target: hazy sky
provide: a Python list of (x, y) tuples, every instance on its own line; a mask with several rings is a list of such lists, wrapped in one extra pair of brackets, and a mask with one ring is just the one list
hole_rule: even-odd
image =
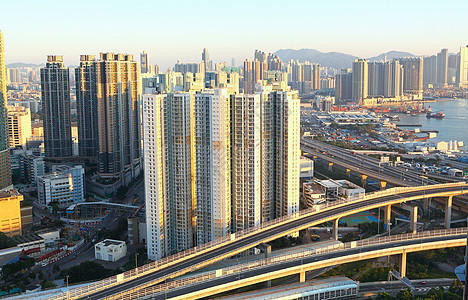
[(127, 1), (87, 0), (39, 1), (1, 0), (0, 29), (5, 35), (6, 63), (19, 62), (44, 63), (48, 54), (63, 54), (66, 64), (78, 64), (79, 54), (96, 54), (109, 51), (138, 54), (143, 50), (147, 51), (152, 64), (158, 63), (164, 69), (174, 64), (178, 58), (185, 62), (200, 61), (203, 47), (208, 48), (212, 60), (229, 62), (235, 57), (237, 66), (246, 58), (251, 59), (256, 48), (271, 53), (282, 48), (313, 48), (323, 52), (336, 51), (363, 57), (369, 57), (392, 50), (407, 51), (417, 55), (434, 54), (442, 48), (448, 48), (450, 52), (458, 52), (460, 46), (468, 43), (468, 25), (467, 21), (468, 1), (464, 0), (427, 1), (411, 0), (400, 1), (328, 0), (315, 1), (273, 0), (181, 0), (153, 1), (131, 0)]

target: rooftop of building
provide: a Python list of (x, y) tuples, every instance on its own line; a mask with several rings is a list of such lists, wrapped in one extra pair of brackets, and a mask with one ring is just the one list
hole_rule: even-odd
[(34, 242), (44, 240), (44, 239), (37, 234), (35, 233), (31, 233), (20, 236), (14, 236), (13, 238), (17, 243), (19, 245)]
[(100, 242), (95, 245), (97, 245), (106, 247), (111, 246), (118, 246), (126, 243), (125, 242), (125, 241), (114, 240), (110, 239), (107, 239)]
[(282, 285), (257, 291), (248, 292), (236, 295), (233, 295), (221, 298), (225, 300), (229, 299), (231, 300), (256, 299), (264, 299), (289, 298), (288, 295), (292, 298), (297, 298), (298, 295), (309, 292), (326, 292), (342, 288), (346, 289), (352, 287), (357, 288), (357, 284), (351, 279), (344, 277), (336, 277), (327, 279), (317, 280), (301, 283), (296, 283), (288, 285)]
[(5, 198), (19, 196), (23, 196), (16, 190), (12, 189), (10, 190), (0, 191), (0, 199)]

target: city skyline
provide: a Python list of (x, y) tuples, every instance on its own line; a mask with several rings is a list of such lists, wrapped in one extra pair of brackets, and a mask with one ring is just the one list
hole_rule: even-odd
[[(463, 12), (468, 8), (468, 4), (450, 1), (434, 10), (431, 1), (416, 1), (408, 2), (398, 1), (390, 6), (369, 1), (321, 3), (299, 1), (289, 14), (285, 14), (282, 5), (269, 5), (264, 1), (249, 3), (224, 4), (211, 1), (200, 3), (183, 2), (177, 4), (140, 1), (137, 5), (145, 7), (146, 16), (131, 11), (141, 9), (135, 6), (130, 8), (118, 1), (111, 5), (107, 1), (96, 3), (84, 0), (78, 8), (71, 4), (54, 1), (46, 1), (48, 13), (55, 18), (44, 18), (42, 12), (45, 3), (22, 1), (1, 4), (5, 11), (20, 11), (23, 18), (17, 18), (15, 13), (6, 14), (0, 22), (6, 41), (6, 64), (17, 62), (41, 63), (48, 54), (64, 55), (65, 65), (78, 65), (80, 54), (95, 54), (108, 51), (137, 54), (144, 50), (148, 53), (150, 64), (159, 64), (162, 71), (173, 65), (179, 57), (182, 62), (201, 61), (200, 49), (207, 48), (213, 61), (230, 61), (233, 57), (238, 65), (256, 49), (272, 52), (286, 48), (298, 49), (311, 48), (324, 52), (337, 51), (365, 58), (392, 50), (406, 51), (418, 55), (431, 55), (447, 47), (450, 54), (455, 52), (467, 42), (459, 39), (463, 36)], [(268, 22), (269, 16), (282, 14), (281, 24)], [(433, 22), (442, 15), (451, 15), (450, 22)], [(318, 27), (310, 31), (310, 20)], [(381, 20), (392, 20), (392, 22), (378, 22)], [(87, 23), (81, 22), (86, 15)], [(53, 26), (61, 22), (64, 26)], [(43, 28), (54, 28), (53, 32)], [(30, 50), (34, 44), (34, 54)], [(178, 16), (185, 16), (181, 21)], [(160, 26), (165, 23), (171, 26)]]

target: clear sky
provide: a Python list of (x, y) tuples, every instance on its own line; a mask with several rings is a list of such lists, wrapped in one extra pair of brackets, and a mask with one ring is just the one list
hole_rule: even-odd
[(60, 1), (48, 0), (0, 0), (0, 30), (4, 32), (7, 64), (14, 62), (44, 63), (48, 54), (63, 54), (66, 64), (78, 64), (79, 54), (96, 54), (109, 51), (138, 54), (145, 49), (152, 64), (158, 63), (163, 70), (175, 63), (178, 58), (185, 62), (200, 61), (203, 47), (208, 48), (211, 60), (231, 62), (234, 57), (238, 66), (246, 58), (252, 59), (254, 49), (271, 52), (284, 48), (312, 48), (323, 52), (338, 51), (362, 57), (370, 57), (392, 50), (406, 51), (418, 55), (435, 54), (442, 48), (448, 48), (450, 52), (458, 52), (460, 46), (468, 44), (468, 0), (423, 1), (415, 0), (393, 0), (389, 1), (375, 0), (306, 0), (302, 1), (286, 0), (178, 0), (154, 1), (132, 0), (127, 1), (113, 0), (64, 0)]

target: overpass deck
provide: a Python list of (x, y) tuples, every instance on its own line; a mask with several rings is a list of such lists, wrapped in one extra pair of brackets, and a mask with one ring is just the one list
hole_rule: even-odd
[[(173, 278), (225, 259), (249, 249), (261, 243), (267, 242), (275, 239), (324, 222), (332, 220), (354, 213), (374, 208), (426, 198), (464, 194), (468, 194), (468, 185), (464, 183), (453, 183), (418, 187), (394, 188), (368, 194), (364, 196), (325, 204), (316, 208), (304, 210), (294, 214), (279, 218), (197, 247), (188, 250), (138, 268), (101, 281), (92, 283), (84, 287), (71, 290), (69, 296), (73, 298), (94, 299), (101, 299), (126, 290), (130, 291), (150, 286), (169, 278)], [(66, 299), (64, 295), (50, 298), (51, 299)]]
[(131, 299), (151, 297), (151, 299), (196, 299), (227, 291), (248, 285), (316, 269), (333, 266), (334, 265), (385, 256), (440, 248), (462, 246), (466, 245), (467, 228), (456, 228), (458, 229), (427, 231), (416, 234), (405, 234), (358, 241), (310, 250), (306, 249), (302, 251), (264, 259), (235, 266), (194, 275), (163, 284), (136, 291), (130, 294), (124, 294), (111, 299)]

